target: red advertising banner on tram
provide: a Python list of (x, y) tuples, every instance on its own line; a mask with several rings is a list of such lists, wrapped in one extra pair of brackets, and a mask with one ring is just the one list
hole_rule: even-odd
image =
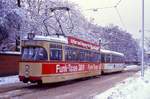
[(99, 50), (100, 48), (100, 46), (92, 43), (81, 40), (70, 36), (69, 35), (68, 40), (69, 45), (72, 45), (84, 48), (89, 49), (95, 50)]
[(91, 71), (100, 70), (101, 68), (101, 64), (97, 63), (98, 64), (92, 63), (54, 63), (52, 64), (43, 64), (42, 67), (42, 74), (48, 74), (63, 73), (77, 72), (86, 71)]

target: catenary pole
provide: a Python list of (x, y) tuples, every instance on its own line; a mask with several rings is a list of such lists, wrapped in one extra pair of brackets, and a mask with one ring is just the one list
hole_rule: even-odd
[(21, 3), (20, 0), (17, 0), (17, 3), (18, 7), (21, 7)]
[(142, 0), (142, 33), (141, 31), (142, 35), (141, 33), (142, 45), (142, 50), (141, 53), (142, 51), (141, 64), (141, 76), (144, 77), (144, 0)]

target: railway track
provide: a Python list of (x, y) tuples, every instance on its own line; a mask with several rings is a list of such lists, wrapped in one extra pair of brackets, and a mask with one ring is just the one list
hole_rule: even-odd
[(59, 99), (60, 96), (61, 98), (62, 99), (75, 99), (72, 97), (79, 97), (76, 99), (89, 98), (99, 93), (103, 92), (108, 89), (112, 87), (118, 82), (119, 82), (128, 77), (133, 76), (134, 73), (138, 71), (137, 69), (134, 70), (130, 70), (124, 71), (120, 73), (116, 73), (104, 75), (96, 77), (89, 78), (77, 80), (68, 81), (60, 83), (48, 84), (44, 84), (46, 85), (39, 86), (35, 84), (25, 84), (20, 82), (20, 83), (9, 84), (0, 86), (0, 99), (19, 99), (17, 98), (30, 99), (28, 98), (36, 99), (40, 97), (40, 98), (44, 98), (46, 99), (46, 95), (48, 98), (49, 96), (53, 98), (54, 99)]

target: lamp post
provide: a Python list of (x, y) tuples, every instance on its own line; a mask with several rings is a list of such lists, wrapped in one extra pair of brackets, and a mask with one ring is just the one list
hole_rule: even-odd
[(17, 0), (17, 3), (18, 7), (22, 7), (21, 6), (20, 0)]
[(142, 48), (141, 55), (142, 53), (141, 62), (141, 76), (144, 77), (144, 0), (142, 0), (142, 29), (141, 36), (142, 44)]

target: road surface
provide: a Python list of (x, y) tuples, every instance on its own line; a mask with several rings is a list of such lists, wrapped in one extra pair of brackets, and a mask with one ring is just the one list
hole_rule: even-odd
[(120, 73), (115, 73), (111, 74), (103, 75), (97, 77), (93, 77), (84, 79), (70, 81), (59, 83), (51, 84), (47, 84), (40, 86), (33, 84), (32, 85), (28, 84), (18, 83), (2, 85), (0, 87), (0, 99), (91, 99), (96, 95), (101, 93), (114, 86), (119, 82), (131, 76), (136, 76), (133, 74), (135, 74), (137, 70), (127, 70), (129, 71), (124, 71)]

